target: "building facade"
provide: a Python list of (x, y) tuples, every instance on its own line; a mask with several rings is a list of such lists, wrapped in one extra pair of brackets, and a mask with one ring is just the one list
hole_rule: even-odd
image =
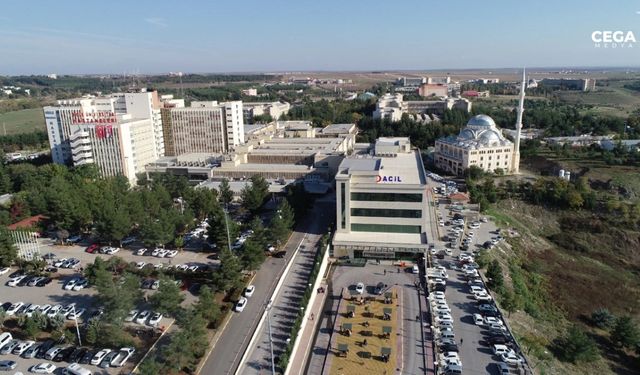
[(504, 137), (491, 117), (484, 115), (478, 115), (471, 118), (465, 127), (460, 132), (458, 136), (452, 136), (438, 139), (435, 143), (434, 161), (437, 168), (455, 175), (462, 175), (464, 171), (472, 166), (476, 166), (488, 172), (493, 172), (497, 169), (501, 169), (506, 173), (513, 173), (512, 160), (514, 156), (514, 144)]
[(134, 118), (151, 120), (152, 126), (151, 133), (154, 139), (154, 152), (157, 158), (164, 155), (164, 141), (162, 131), (162, 122), (160, 114), (160, 102), (156, 91), (148, 92), (142, 89), (140, 92), (130, 93), (118, 93), (100, 97), (87, 97), (64, 100), (58, 100), (56, 106), (48, 106), (43, 108), (44, 115), (53, 161), (60, 164), (72, 164), (72, 156), (70, 142), (70, 135), (74, 133), (77, 126), (92, 123), (103, 125), (115, 124), (119, 115), (131, 114)]
[(449, 94), (449, 89), (447, 84), (433, 84), (425, 83), (420, 85), (418, 89), (418, 94), (423, 97), (429, 97), (433, 96), (438, 97), (447, 97)]
[(408, 138), (379, 138), (368, 154), (345, 158), (338, 168), (336, 176), (336, 219), (337, 227), (333, 242), (335, 257), (348, 256), (352, 258), (379, 258), (392, 259), (412, 257), (426, 250), (427, 240), (426, 230), (427, 224), (427, 188), (425, 174), (419, 150), (413, 149)]
[(208, 102), (191, 102), (191, 107), (182, 107), (170, 106), (162, 109), (163, 129), (166, 156), (176, 156), (188, 153), (226, 153), (244, 143), (243, 105), (241, 101), (236, 101), (219, 103), (214, 101)]

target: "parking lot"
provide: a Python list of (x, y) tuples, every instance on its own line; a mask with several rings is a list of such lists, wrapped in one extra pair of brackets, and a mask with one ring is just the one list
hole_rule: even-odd
[[(445, 204), (443, 195), (434, 194), (435, 201), (439, 202), (436, 206), (437, 216), (443, 220), (438, 226), (439, 238), (435, 242), (435, 249), (431, 253), (431, 258), (435, 265), (445, 266), (447, 277), (444, 298), (450, 310), (450, 315), (453, 324), (452, 331), (454, 338), (447, 340), (446, 328), (436, 329), (436, 336), (442, 337), (439, 342), (449, 342), (457, 346), (458, 357), (441, 349), (437, 360), (443, 369), (448, 364), (462, 364), (463, 374), (494, 374), (519, 373), (515, 362), (505, 368), (502, 358), (494, 354), (491, 342), (504, 342), (518, 350), (509, 339), (494, 339), (489, 337), (502, 336), (501, 317), (499, 313), (495, 314), (488, 310), (481, 311), (479, 307), (481, 299), (490, 299), (481, 290), (486, 288), (473, 271), (474, 263), (473, 253), (483, 248), (483, 244), (492, 242), (498, 244), (488, 251), (500, 251), (501, 241), (497, 239), (496, 226), (490, 221), (480, 222), (481, 216), (471, 215), (451, 209), (449, 205)], [(466, 216), (463, 228), (457, 240), (452, 244), (447, 235), (454, 233), (452, 229), (456, 224), (453, 217), (457, 212)], [(434, 323), (441, 320), (441, 315), (434, 310), (438, 304), (435, 293), (431, 293), (432, 309), (434, 317), (440, 316)], [(475, 233), (468, 243), (468, 250), (462, 251), (460, 247), (470, 231)], [(430, 189), (441, 185), (430, 179)], [(470, 284), (470, 279), (474, 286), (475, 295)], [(494, 303), (490, 301), (485, 303), (490, 307)], [(490, 315), (496, 315), (495, 321)], [(475, 222), (474, 228), (469, 227)], [(517, 355), (513, 361), (517, 361)]]
[[(136, 255), (135, 250), (139, 247), (133, 246), (133, 249), (121, 249), (113, 255), (105, 254), (89, 253), (85, 251), (88, 244), (61, 246), (54, 245), (52, 240), (42, 239), (42, 255), (52, 254), (48, 262), (51, 266), (55, 263), (60, 264), (59, 260), (75, 258), (79, 261), (74, 268), (67, 268), (57, 267), (57, 271), (51, 274), (51, 282), (43, 286), (31, 286), (25, 285), (12, 287), (6, 285), (10, 275), (16, 268), (0, 276), (0, 302), (6, 310), (13, 304), (19, 302), (43, 306), (49, 305), (53, 307), (59, 304), (61, 309), (74, 303), (76, 313), (84, 310), (77, 323), (81, 324), (100, 308), (95, 303), (95, 290), (91, 286), (67, 290), (63, 287), (73, 279), (81, 278), (81, 271), (97, 257), (107, 259), (114, 256), (118, 256), (128, 262), (143, 262), (148, 263), (147, 267), (152, 267), (162, 264), (164, 268), (182, 265), (186, 268), (196, 266), (216, 266), (219, 262), (211, 258), (211, 254), (183, 251), (179, 252), (172, 258), (159, 258), (150, 255), (151, 251), (146, 255)], [(159, 334), (159, 328), (171, 326), (172, 320), (163, 316), (156, 324), (149, 324), (152, 314), (143, 321), (134, 319), (124, 324), (137, 328), (135, 332), (140, 335), (141, 340), (146, 341)], [(17, 362), (15, 372), (20, 371), (26, 374), (31, 366), (44, 362), (54, 363), (57, 367), (65, 367), (68, 363), (34, 358), (26, 359), (13, 354), (0, 355), (0, 360), (12, 360)], [(96, 374), (115, 374), (134, 365), (135, 359), (139, 359), (144, 353), (135, 353), (127, 363), (128, 367), (103, 369), (91, 364), (81, 365)], [(187, 288), (184, 292), (186, 298), (184, 304), (192, 303), (197, 298)], [(146, 302), (136, 307), (140, 312), (153, 309)], [(66, 319), (67, 324), (72, 328), (74, 323), (72, 319)], [(145, 294), (155, 293), (152, 289), (144, 289)], [(100, 348), (96, 348), (93, 353), (97, 352)], [(117, 350), (121, 348), (110, 348)]]

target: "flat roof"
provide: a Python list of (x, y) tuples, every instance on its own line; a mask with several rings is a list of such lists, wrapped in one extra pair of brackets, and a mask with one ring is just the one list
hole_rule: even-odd
[(341, 134), (348, 133), (354, 126), (355, 128), (355, 124), (351, 124), (347, 123), (345, 124), (332, 124), (325, 126), (327, 127), (322, 128), (321, 132), (324, 134), (336, 134), (334, 133)]
[[(399, 153), (393, 157), (373, 157), (369, 156), (365, 157), (347, 158), (343, 160), (339, 167), (338, 175), (351, 175), (355, 172), (369, 172), (373, 175), (394, 177), (393, 181), (393, 185), (424, 185), (426, 182), (422, 163), (419, 152), (416, 149), (409, 153)], [(356, 173), (355, 174), (362, 175), (362, 173)]]

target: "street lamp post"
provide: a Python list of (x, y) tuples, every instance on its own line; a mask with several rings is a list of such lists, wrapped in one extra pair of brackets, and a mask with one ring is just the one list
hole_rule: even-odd
[(271, 369), (272, 375), (276, 375), (275, 368), (274, 355), (273, 346), (272, 329), (271, 325), (270, 312), (272, 305), (272, 301), (269, 301), (267, 307), (267, 318), (268, 324), (269, 338), (271, 359)]
[(226, 203), (223, 210), (224, 214), (225, 222), (227, 236), (228, 244), (228, 249), (231, 250), (231, 246), (230, 237), (229, 227), (227, 215), (227, 205)]
[(75, 305), (72, 306), (72, 311), (74, 318), (77, 336), (78, 338), (78, 345), (81, 346), (82, 346), (81, 338), (78, 324), (76, 312)]

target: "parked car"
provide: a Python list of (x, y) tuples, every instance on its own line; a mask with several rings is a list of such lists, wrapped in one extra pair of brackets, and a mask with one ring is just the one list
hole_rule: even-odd
[(22, 302), (18, 302), (11, 304), (7, 310), (6, 311), (6, 315), (8, 316), (12, 316), (16, 314), (17, 314), (18, 310), (20, 310), (24, 305), (24, 303)]
[(28, 359), (35, 358), (38, 353), (38, 352), (42, 346), (42, 344), (38, 344), (36, 343), (30, 347), (25, 351), (22, 353), (21, 357)]
[(58, 367), (50, 363), (44, 362), (36, 365), (34, 365), (29, 368), (29, 372), (39, 374), (52, 374), (56, 369)]
[(253, 285), (249, 285), (249, 286), (245, 288), (243, 295), (248, 298), (249, 298), (254, 294), (255, 290), (255, 286)]
[(47, 285), (52, 282), (52, 279), (49, 277), (44, 277), (44, 278), (37, 282), (36, 285), (38, 287), (43, 287)]
[(66, 347), (58, 352), (53, 359), (54, 361), (59, 362), (66, 361), (67, 359), (72, 353), (75, 349), (74, 347)]
[(508, 353), (513, 350), (512, 349), (502, 344), (494, 344), (492, 348), (493, 353), (498, 356), (502, 355), (503, 354)]
[(36, 358), (44, 358), (47, 352), (55, 345), (55, 341), (51, 339), (49, 339), (40, 345), (40, 347), (35, 355)]
[(245, 297), (240, 297), (235, 306), (234, 309), (237, 312), (242, 312), (246, 306), (246, 305), (248, 301)]
[(79, 291), (85, 288), (88, 284), (88, 280), (84, 278), (82, 278), (76, 282), (72, 289), (74, 291)]
[(52, 347), (45, 352), (44, 358), (48, 360), (53, 360), (59, 352), (63, 350), (63, 347), (59, 346), (54, 346), (56, 347)]
[(118, 354), (119, 353), (115, 351), (111, 351), (105, 356), (101, 362), (100, 361), (99, 367), (104, 368), (106, 368), (110, 366), (110, 364), (112, 361)]
[(74, 310), (76, 311), (72, 311), (67, 315), (67, 319), (72, 320), (74, 320), (82, 317), (86, 311), (86, 309), (85, 308), (82, 308), (78, 309)]
[(147, 310), (140, 312), (135, 319), (135, 322), (139, 324), (145, 324), (147, 320), (151, 314), (151, 311)]
[(17, 276), (13, 278), (11, 278), (7, 281), (6, 285), (10, 287), (14, 287), (18, 286), (18, 284), (28, 276), (25, 275), (20, 275), (22, 276)]
[(27, 341), (22, 341), (13, 349), (12, 353), (19, 356), (21, 355), (28, 349), (35, 344), (35, 341), (29, 340), (25, 340)]
[(16, 368), (17, 364), (15, 361), (9, 360), (0, 360), (0, 371), (8, 371), (12, 370)]
[(90, 253), (94, 253), (99, 249), (99, 245), (97, 244), (90, 244), (85, 250), (85, 252)]
[(157, 326), (163, 317), (163, 315), (157, 312), (156, 312), (152, 314), (148, 321), (148, 325), (153, 326)]
[(135, 319), (139, 312), (140, 311), (133, 309), (135, 310), (131, 310), (125, 318), (125, 322), (131, 322)]
[(473, 319), (475, 324), (479, 326), (485, 325), (484, 324), (484, 320), (482, 316), (482, 315), (476, 313), (474, 314), (473, 315)]
[(20, 340), (14, 339), (13, 339), (6, 344), (0, 349), (0, 354), (5, 355), (9, 354), (20, 344)]
[(125, 347), (120, 349), (116, 357), (112, 359), (111, 363), (110, 364), (111, 367), (122, 367), (129, 359), (135, 352), (135, 348), (129, 347)]
[(364, 292), (365, 287), (363, 283), (362, 282), (358, 282), (356, 285), (355, 289), (356, 293), (361, 294), (365, 293)]
[(90, 362), (91, 365), (99, 365), (107, 354), (108, 354), (113, 350), (109, 349), (102, 349), (94, 355)]
[(505, 353), (500, 356), (502, 361), (508, 364), (515, 365), (520, 364), (524, 362), (524, 359), (520, 356), (516, 354), (512, 349), (510, 352)]

